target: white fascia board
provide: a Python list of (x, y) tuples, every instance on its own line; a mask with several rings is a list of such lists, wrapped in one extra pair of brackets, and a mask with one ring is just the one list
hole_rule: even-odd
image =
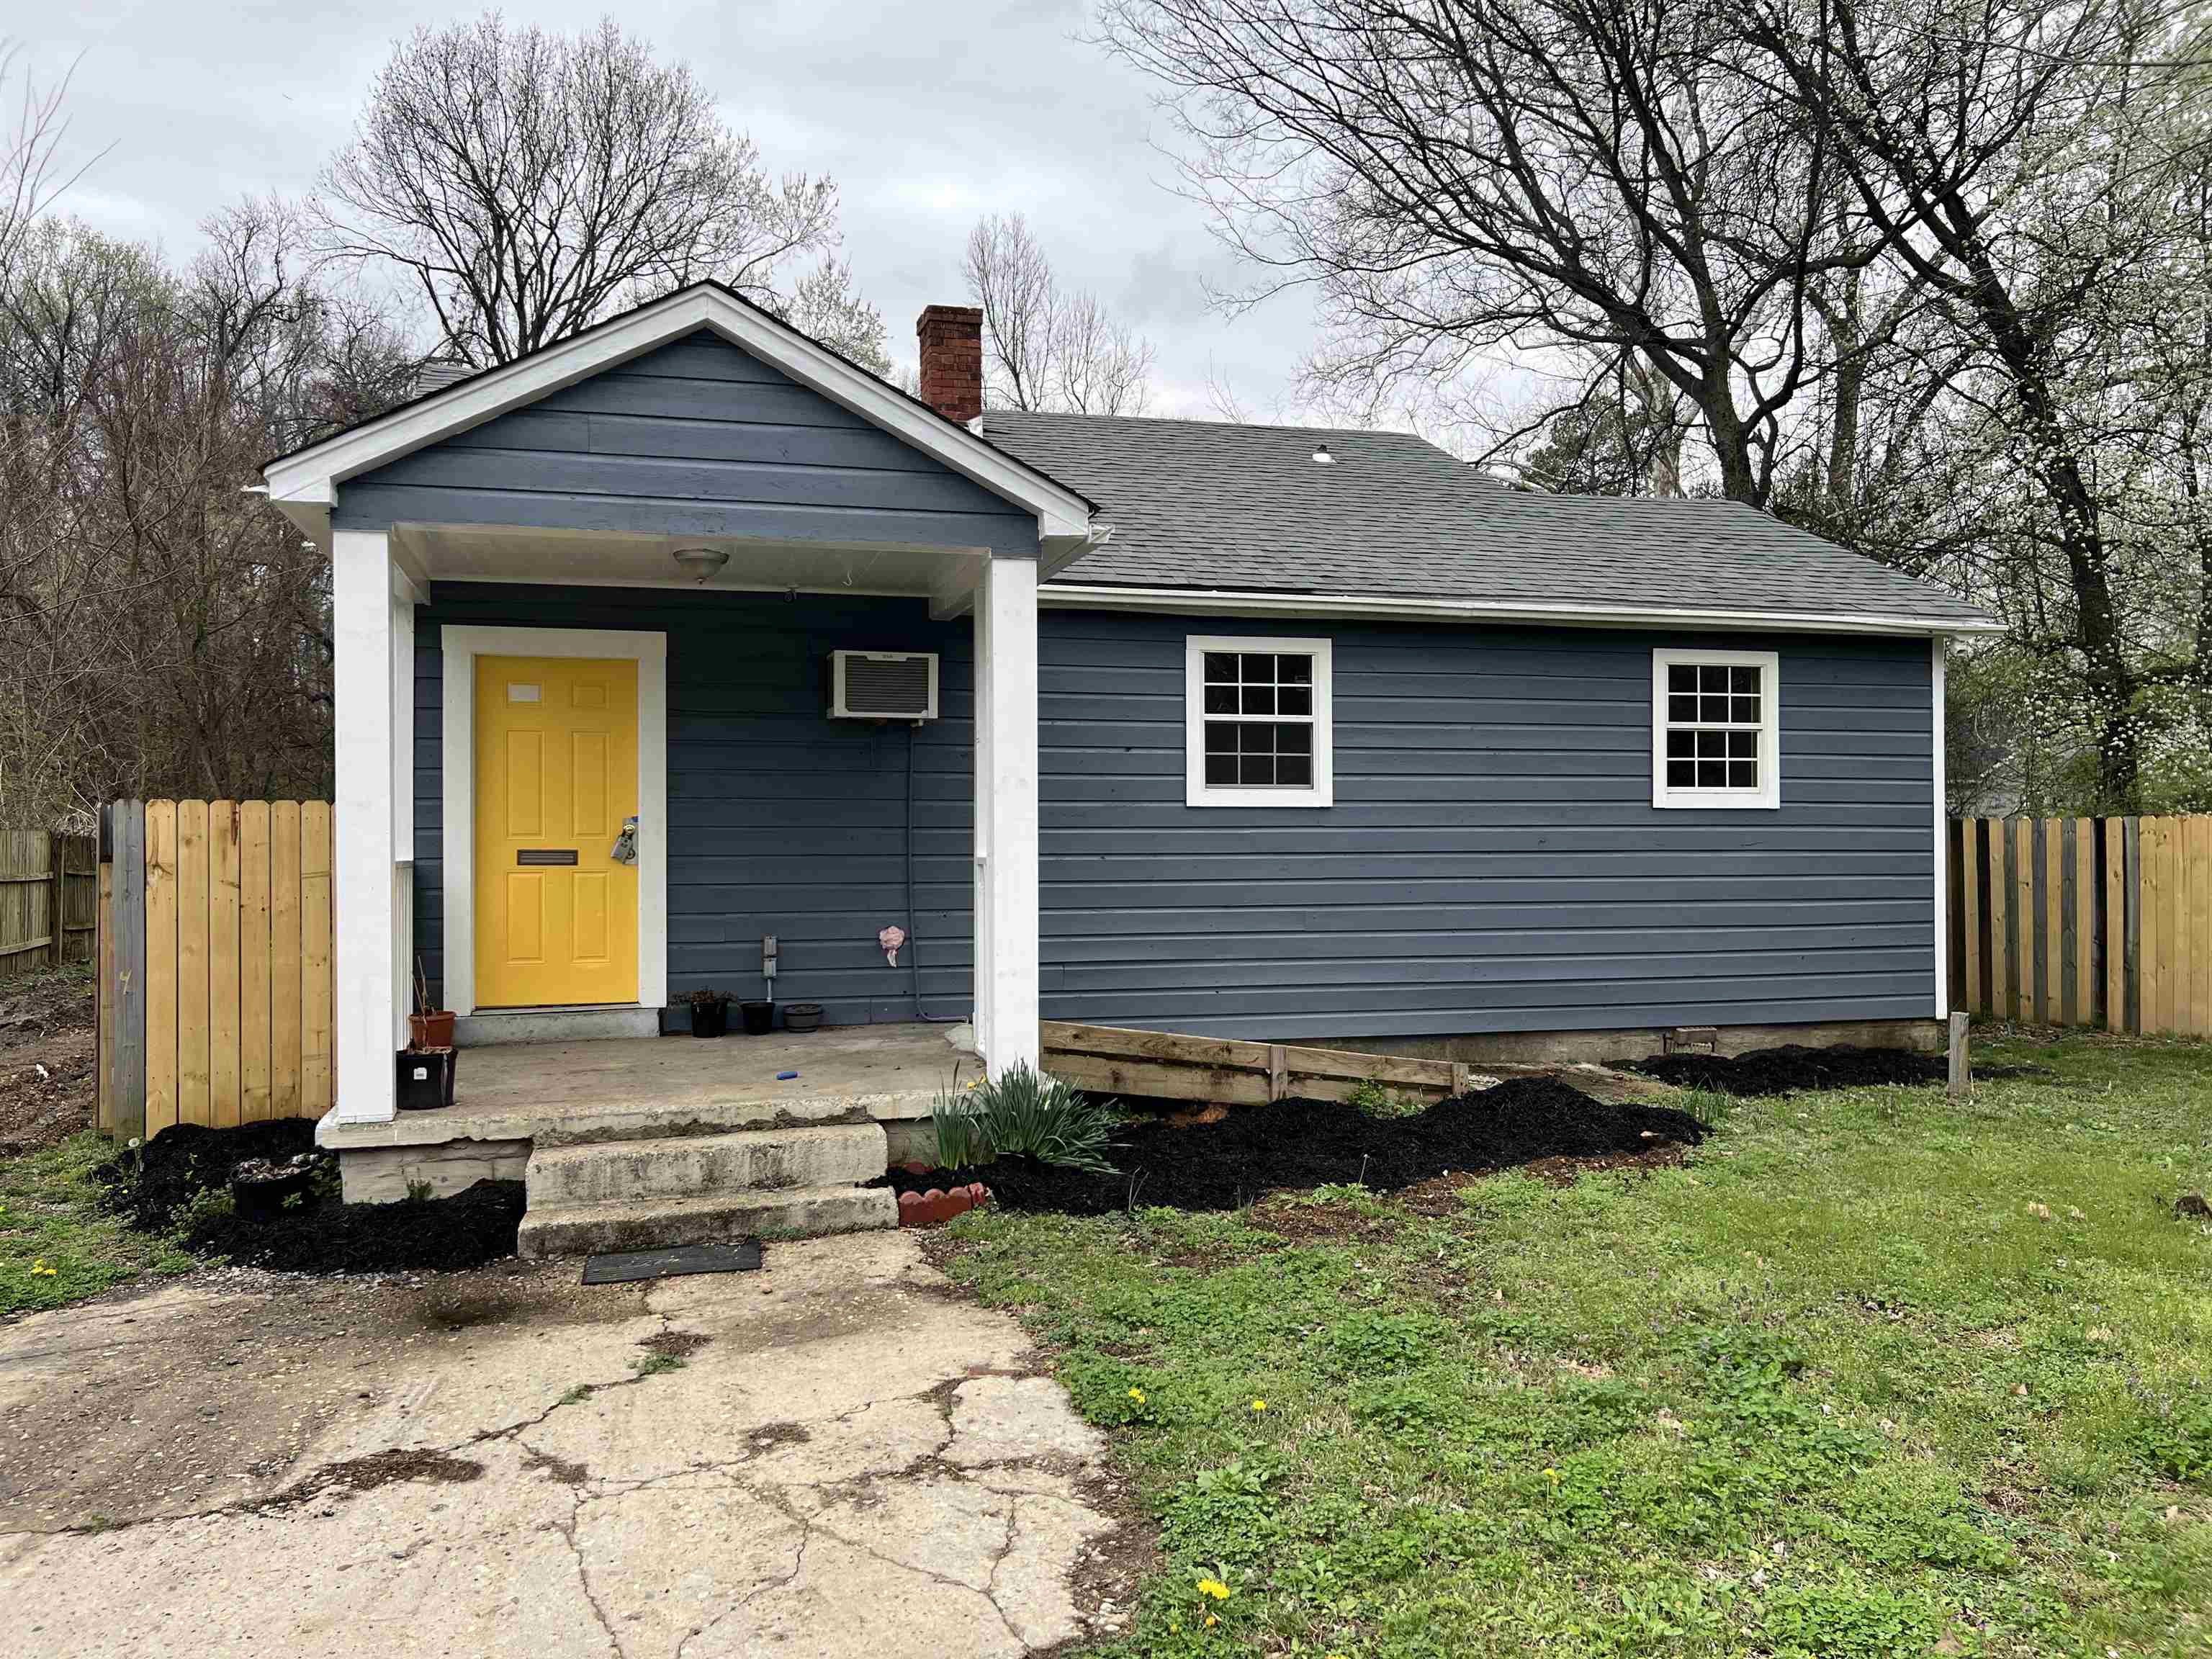
[(1040, 589), (1040, 605), (1054, 608), (1257, 617), (1273, 616), (1466, 623), (1555, 623), (1578, 626), (1643, 629), (1673, 627), (1929, 637), (2002, 633), (2005, 625), (1996, 622), (1940, 622), (1912, 617), (1682, 607), (1635, 607), (1593, 604), (1411, 598), (1345, 594), (1298, 594), (1231, 590), (1157, 588), (1054, 582)]
[(332, 506), (343, 481), (508, 412), (704, 327), (1037, 518), (1041, 550), (1048, 552), (1070, 540), (1087, 544), (1091, 512), (1083, 499), (774, 319), (713, 288), (695, 287), (680, 292), (271, 464), (264, 473), (272, 504)]

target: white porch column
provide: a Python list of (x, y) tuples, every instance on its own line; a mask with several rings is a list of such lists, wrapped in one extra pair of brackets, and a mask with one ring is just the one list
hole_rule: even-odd
[(975, 597), (976, 697), (975, 774), (977, 860), (975, 925), (975, 1025), (979, 1047), (994, 1077), (1020, 1062), (1036, 1066), (1039, 1054), (1038, 646), (1036, 563), (1026, 559), (992, 557)]
[(388, 1121), (395, 1116), (394, 1051), (404, 1011), (396, 1000), (398, 971), (394, 786), (396, 769), (395, 593), (387, 537), (385, 533), (337, 531), (333, 537), (334, 709), (336, 779), (333, 884), (336, 995), (335, 1112), (342, 1122)]

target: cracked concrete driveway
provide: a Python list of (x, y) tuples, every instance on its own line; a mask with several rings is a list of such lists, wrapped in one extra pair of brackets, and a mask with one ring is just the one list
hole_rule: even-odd
[(1146, 1548), (1101, 1461), (1102, 1444), (1036, 1364), (1017, 1324), (957, 1297), (907, 1234), (882, 1233), (771, 1247), (764, 1272), (585, 1289), (571, 1263), (343, 1285), (236, 1273), (21, 1321), (0, 1330), (0, 1622), (22, 1651), (562, 1656), (1018, 1654), (1079, 1643), (1116, 1626)]

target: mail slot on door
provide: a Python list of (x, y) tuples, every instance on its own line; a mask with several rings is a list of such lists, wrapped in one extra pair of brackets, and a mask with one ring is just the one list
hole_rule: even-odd
[(578, 864), (578, 851), (574, 848), (524, 848), (517, 851), (518, 866), (573, 866)]

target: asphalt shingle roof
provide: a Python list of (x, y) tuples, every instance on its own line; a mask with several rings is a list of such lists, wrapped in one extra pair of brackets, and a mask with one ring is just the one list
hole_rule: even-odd
[[(1987, 623), (1985, 612), (1944, 592), (1730, 501), (1551, 495), (1510, 488), (1416, 436), (1396, 433), (993, 410), (980, 422), (985, 438), (1092, 499), (1114, 536), (1057, 578), (1089, 584), (1802, 612), (1921, 619), (1932, 624)], [(1326, 445), (1334, 464), (1312, 459), (1316, 445)]]

